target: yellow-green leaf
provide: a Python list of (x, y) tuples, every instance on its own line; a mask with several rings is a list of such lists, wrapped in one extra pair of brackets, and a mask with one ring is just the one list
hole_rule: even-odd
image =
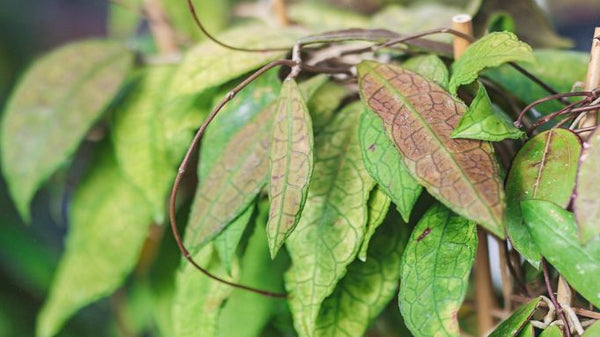
[(368, 205), (368, 221), (364, 239), (359, 252), (358, 257), (362, 262), (366, 261), (369, 244), (372, 237), (376, 230), (383, 222), (388, 212), (389, 206), (391, 202), (390, 198), (379, 186), (375, 186), (370, 195)]
[(29, 221), (29, 204), (38, 188), (72, 155), (92, 125), (104, 111), (109, 102), (114, 98), (126, 76), (133, 59), (132, 54), (122, 44), (107, 40), (87, 40), (66, 45), (42, 57), (26, 72), (9, 99), (3, 116), (1, 138), (2, 167), (13, 199), (20, 214), (25, 220)]
[(535, 337), (535, 333), (533, 325), (530, 324), (532, 323), (527, 323), (518, 334), (518, 337)]
[[(563, 337), (563, 335), (562, 331), (559, 327), (555, 325), (551, 325), (542, 331), (542, 333), (538, 336), (541, 337)], [(598, 334), (596, 335), (592, 335), (586, 336), (585, 334), (581, 337), (591, 337), (598, 336)], [(600, 334), (600, 331), (597, 332)], [(591, 329), (590, 327), (588, 330)]]
[(504, 213), (505, 209), (504, 192), (499, 172), (499, 166), (491, 145), (485, 142), (467, 139), (453, 139), (449, 137), (466, 109), (464, 104), (453, 97), (438, 85), (418, 74), (396, 66), (369, 61), (365, 61), (358, 65), (360, 93), (362, 100), (382, 119), (388, 135), (399, 151), (404, 163), (415, 180), (425, 187), (429, 193), (457, 213), (483, 226), (499, 237), (504, 237)]
[(315, 163), (306, 203), (299, 223), (286, 242), (287, 249), (292, 260), (292, 266), (285, 275), (286, 288), (290, 296), (289, 302), (297, 332), (302, 337), (314, 335), (318, 313), (324, 299), (334, 291), (336, 283), (345, 275), (347, 265), (353, 261), (357, 254), (363, 239), (368, 215), (367, 204), (369, 193), (374, 183), (363, 166), (358, 138), (358, 122), (363, 108), (360, 103), (354, 103), (342, 110), (315, 138)]
[(590, 282), (590, 280), (600, 280), (600, 239), (596, 239), (590, 242), (583, 248), (580, 244), (576, 225), (572, 213), (549, 201), (539, 200), (524, 200), (521, 204), (524, 219), (536, 245), (546, 260), (556, 268), (575, 290), (597, 307), (600, 307), (600, 282)]
[(413, 57), (402, 64), (403, 67), (419, 74), (430, 80), (435, 82), (444, 88), (448, 88), (449, 74), (448, 69), (441, 59), (436, 55), (425, 55)]
[(326, 336), (330, 337), (341, 336), (363, 336), (371, 322), (383, 309), (396, 293), (400, 271), (400, 263), (403, 251), (410, 233), (409, 227), (404, 224), (386, 220), (385, 224), (379, 227), (372, 240), (372, 244), (368, 250), (368, 259), (364, 262), (356, 259), (348, 268), (347, 273), (337, 286), (333, 294), (328, 297), (323, 303), (319, 315), (315, 336)]
[(470, 83), (477, 79), (479, 72), (486, 68), (499, 66), (504, 63), (512, 61), (521, 61), (534, 62), (535, 58), (531, 47), (525, 43), (520, 41), (513, 33), (507, 32), (493, 32), (483, 37), (469, 46), (459, 59), (452, 64), (452, 75), (450, 79), (449, 88), (451, 93), (456, 94), (458, 87), (462, 85)]
[(267, 232), (271, 257), (275, 257), (279, 249), (296, 226), (299, 220), (304, 205), (313, 168), (313, 131), (309, 112), (305, 102), (294, 80), (289, 79), (284, 82), (275, 112), (272, 130), (271, 146), (269, 152), (269, 196), (271, 204)]
[(401, 312), (407, 326), (415, 336), (459, 336), (457, 313), (462, 303), (467, 290), (470, 271), (474, 260), (477, 246), (476, 225), (455, 214), (440, 204), (436, 204), (425, 213), (413, 231), (403, 255), (400, 288), (398, 300)]
[(252, 203), (220, 233), (213, 240), (215, 249), (226, 271), (231, 275), (232, 267), (232, 263), (240, 241), (254, 211), (255, 207), (254, 203)]
[[(593, 325), (586, 329), (582, 337), (593, 337), (600, 336), (600, 321), (596, 321)], [(555, 337), (553, 336), (547, 336), (550, 337)]]
[(579, 234), (581, 242), (585, 244), (600, 234), (600, 194), (597, 183), (600, 170), (600, 130), (597, 128), (586, 142), (581, 158), (577, 175), (577, 191), (574, 203), (575, 215), (579, 229)]
[(462, 138), (475, 139), (489, 141), (500, 141), (506, 139), (519, 139), (524, 137), (525, 133), (515, 127), (509, 117), (496, 106), (493, 105), (483, 84), (479, 83), (479, 88), (476, 96), (471, 103), (468, 110), (463, 116), (455, 129), (452, 133), (452, 138)]
[(112, 138), (118, 163), (123, 171), (153, 207), (154, 216), (157, 223), (162, 223), (164, 217), (166, 196), (170, 188), (176, 172), (175, 168), (176, 164), (170, 161), (167, 152), (167, 143), (162, 130), (164, 125), (161, 121), (162, 93), (169, 84), (174, 68), (170, 66), (161, 66), (146, 69), (122, 103), (115, 108), (114, 115)]
[(578, 162), (581, 151), (581, 144), (579, 138), (572, 132), (562, 129), (553, 129), (539, 134), (530, 140), (522, 147), (513, 160), (506, 182), (507, 204), (507, 215), (506, 228), (508, 236), (515, 249), (533, 265), (537, 267), (540, 260), (540, 253), (527, 227), (523, 222), (520, 204), (522, 200), (533, 199), (549, 200), (565, 208), (569, 203), (575, 184)]
[(66, 250), (60, 261), (48, 298), (38, 317), (37, 336), (48, 337), (56, 335), (66, 320), (81, 308), (111, 293), (122, 284), (128, 274), (134, 267), (147, 234), (148, 227), (152, 218), (152, 210), (138, 191), (121, 172), (110, 150), (103, 149), (90, 174), (78, 187), (71, 206), (70, 226), (66, 241)]
[(538, 297), (523, 305), (514, 311), (512, 315), (501, 323), (488, 337), (516, 337), (521, 330), (529, 320), (534, 313), (538, 306), (541, 300), (542, 299)]

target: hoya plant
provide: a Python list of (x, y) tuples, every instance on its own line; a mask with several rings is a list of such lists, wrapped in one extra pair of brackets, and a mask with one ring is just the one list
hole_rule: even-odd
[(274, 2), (266, 9), (263, 2), (240, 4), (231, 2), (136, 0), (111, 3), (108, 38), (72, 42), (38, 58), (21, 78), (4, 110), (1, 133), (2, 170), (16, 209), (26, 224), (32, 221), (30, 205), (39, 189), (62, 188), (60, 176), (83, 175), (62, 203), (69, 225), (63, 252), (36, 323), (37, 337), (69, 335), (67, 323), (92, 304), (111, 297), (111, 323), (102, 333), (123, 336), (468, 336), (599, 336), (600, 331), (600, 235), (599, 209), (600, 139), (595, 112), (600, 108), (600, 28), (589, 53), (566, 51), (569, 42), (555, 34), (534, 1), (445, 1), (383, 6), (380, 2), (356, 2), (352, 12), (324, 2)]

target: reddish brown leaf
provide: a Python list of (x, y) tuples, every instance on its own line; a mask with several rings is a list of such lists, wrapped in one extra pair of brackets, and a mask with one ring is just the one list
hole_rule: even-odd
[(459, 214), (482, 225), (498, 236), (504, 237), (503, 223), (505, 206), (504, 195), (497, 162), (491, 145), (487, 142), (465, 139), (452, 139), (450, 136), (467, 107), (436, 84), (415, 73), (396, 66), (367, 61), (358, 65), (360, 91), (363, 100), (383, 121), (390, 137), (400, 152), (404, 162), (416, 180), (426, 188), (428, 192)]

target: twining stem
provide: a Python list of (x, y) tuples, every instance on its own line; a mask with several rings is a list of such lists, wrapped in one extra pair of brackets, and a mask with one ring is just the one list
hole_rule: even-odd
[(557, 312), (564, 324), (565, 329), (564, 330), (566, 337), (571, 337), (570, 326), (565, 314), (562, 309), (562, 307), (556, 298), (550, 282), (548, 270), (546, 261), (542, 258), (542, 263), (544, 279), (549, 298), (550, 298), (557, 311)]
[[(597, 320), (600, 320), (600, 313), (595, 311), (576, 307), (571, 307), (571, 308), (577, 315)], [(532, 300), (532, 298), (518, 295), (514, 295), (510, 298), (514, 301), (518, 303), (526, 303)], [(541, 307), (547, 307), (546, 303), (542, 301), (540, 304)]]

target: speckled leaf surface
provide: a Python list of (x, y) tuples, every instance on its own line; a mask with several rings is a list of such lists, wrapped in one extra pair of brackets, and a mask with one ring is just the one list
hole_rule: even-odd
[(581, 158), (577, 175), (577, 181), (576, 196), (574, 204), (575, 215), (579, 229), (579, 234), (581, 242), (585, 244), (600, 234), (600, 191), (598, 188), (598, 179), (600, 172), (600, 129), (596, 129), (586, 142)]
[(523, 305), (514, 311), (512, 315), (501, 323), (488, 337), (512, 337), (517, 336), (529, 320), (534, 313), (541, 300), (542, 299), (538, 297)]
[(414, 229), (404, 252), (402, 260), (400, 288), (398, 300), (401, 313), (407, 326), (415, 336), (459, 336), (457, 313), (464, 299), (468, 286), (468, 279), (475, 256), (477, 245), (476, 225), (468, 221), (454, 213), (440, 204), (436, 204), (427, 211)]
[(185, 237), (186, 246), (192, 253), (205, 244), (219, 233), (246, 208), (266, 183), (268, 174), (268, 152), (271, 136), (271, 125), (274, 105), (270, 105), (258, 114), (237, 132), (232, 137), (210, 171), (199, 185), (195, 195)]
[(370, 175), (378, 182), (379, 186), (392, 200), (405, 221), (408, 221), (413, 207), (421, 193), (422, 187), (411, 175), (397, 150), (387, 136), (383, 123), (377, 115), (368, 109), (365, 109), (361, 118), (359, 129), (359, 135), (364, 164)]
[(362, 100), (382, 119), (388, 134), (401, 154), (402, 160), (415, 179), (428, 190), (428, 192), (457, 213), (483, 226), (499, 237), (504, 237), (504, 212), (505, 208), (504, 195), (498, 164), (490, 144), (482, 141), (462, 139), (453, 139), (449, 136), (458, 123), (466, 108), (464, 104), (457, 100), (436, 84), (415, 73), (399, 67), (367, 61), (358, 65), (360, 91)]
[(297, 332), (302, 337), (314, 335), (316, 321), (322, 301), (332, 293), (337, 283), (345, 274), (347, 266), (353, 261), (357, 254), (363, 239), (368, 215), (367, 204), (370, 191), (374, 183), (363, 166), (358, 138), (358, 121), (363, 108), (359, 102), (347, 107), (337, 114), (332, 123), (325, 127), (315, 138), (315, 163), (306, 203), (299, 223), (288, 239), (286, 245), (292, 261), (292, 266), (285, 275), (285, 284), (290, 297), (289, 302)]
[(513, 246), (533, 265), (538, 266), (540, 259), (540, 253), (527, 227), (523, 222), (520, 204), (522, 200), (533, 199), (538, 199), (551, 201), (563, 207), (567, 206), (571, 197), (575, 183), (578, 161), (581, 151), (581, 144), (578, 137), (572, 132), (562, 129), (554, 129), (539, 134), (527, 142), (515, 156), (507, 178), (506, 188), (507, 200), (507, 215), (506, 228), (508, 236)]
[(525, 43), (520, 41), (513, 33), (507, 32), (493, 32), (483, 37), (470, 45), (460, 58), (453, 63), (451, 68), (452, 72), (449, 85), (450, 92), (455, 94), (459, 86), (470, 83), (477, 79), (478, 74), (485, 68), (496, 67), (504, 63), (512, 61), (519, 61), (534, 62), (535, 58), (531, 47)]
[(76, 191), (71, 207), (70, 228), (67, 236), (65, 250), (55, 274), (49, 295), (39, 315), (37, 325), (37, 337), (47, 337), (56, 335), (64, 323), (77, 311), (87, 305), (115, 291), (123, 282), (136, 263), (143, 244), (147, 236), (148, 227), (152, 219), (152, 211), (149, 205), (118, 167), (113, 153), (103, 148), (88, 177), (83, 180)]
[(162, 98), (161, 93), (168, 84), (173, 73), (174, 67), (166, 66), (159, 66), (145, 70), (123, 102), (114, 109), (111, 134), (118, 163), (120, 167), (134, 185), (141, 191), (143, 195), (153, 207), (154, 217), (157, 223), (162, 223), (165, 211), (165, 200), (176, 172), (175, 167), (176, 163), (170, 161), (167, 152), (167, 143), (162, 130), (163, 125), (160, 119)]
[[(234, 288), (225, 284), (218, 282), (207, 277), (188, 263), (184, 263), (176, 276), (176, 284), (172, 307), (173, 330), (176, 337), (191, 337), (195, 336), (210, 337), (217, 337), (220, 313), (225, 300), (229, 297)], [(212, 273), (224, 278), (232, 282), (236, 282), (239, 276), (239, 267), (234, 264), (233, 277), (228, 277), (216, 253), (212, 244), (205, 246), (193, 255), (195, 261)]]
[(492, 103), (484, 86), (479, 82), (479, 88), (476, 96), (471, 103), (468, 110), (460, 120), (456, 128), (452, 133), (452, 138), (462, 138), (475, 139), (489, 141), (501, 141), (505, 139), (517, 139), (525, 137), (525, 133), (514, 126), (509, 117), (496, 107)]
[(448, 88), (449, 76), (448, 69), (441, 59), (436, 55), (423, 55), (421, 56), (416, 56), (411, 58), (402, 64), (402, 67), (417, 73), (434, 82), (444, 88)]
[[(596, 321), (594, 324), (587, 328), (582, 336), (583, 337), (591, 337), (600, 336), (600, 321)], [(549, 337), (555, 337), (553, 336), (546, 336)]]
[[(535, 50), (534, 53), (536, 59), (535, 63), (527, 62), (518, 64), (546, 83), (559, 92), (570, 92), (573, 86), (576, 82), (585, 80), (589, 57), (589, 52), (581, 52), (561, 50)], [(530, 80), (512, 67), (508, 65), (503, 65), (499, 67), (485, 70), (482, 74), (491, 79), (505, 88), (526, 104), (528, 104), (540, 98), (548, 95), (547, 91), (534, 82)], [(552, 101), (536, 106), (536, 110), (544, 114), (549, 112), (558, 110), (564, 106), (564, 105), (557, 101)]]
[(371, 192), (368, 203), (368, 220), (364, 239), (359, 252), (358, 257), (362, 262), (366, 261), (370, 240), (377, 229), (383, 222), (388, 212), (391, 201), (390, 197), (379, 187), (375, 186)]
[(337, 336), (356, 337), (364, 336), (365, 332), (373, 319), (375, 319), (393, 297), (396, 291), (400, 274), (400, 260), (410, 233), (409, 227), (402, 224), (394, 223), (390, 221), (379, 227), (368, 250), (368, 257), (365, 262), (356, 259), (348, 268), (347, 274), (339, 283), (333, 293), (323, 302), (318, 318), (316, 336), (339, 337)]
[(90, 128), (99, 117), (121, 87), (131, 65), (133, 57), (123, 44), (106, 40), (87, 40), (66, 45), (38, 59), (24, 75), (10, 97), (3, 115), (1, 137), (2, 169), (6, 178), (11, 195), (22, 218), (29, 222), (29, 204), (38, 188), (71, 156)]
[[(563, 337), (563, 334), (561, 330), (558, 326), (554, 325), (552, 325), (543, 330), (539, 336), (542, 337)], [(586, 336), (585, 334), (581, 337), (591, 337), (596, 336), (598, 335), (594, 335)], [(600, 331), (597, 332), (600, 334)]]
[(600, 282), (590, 282), (590, 280), (600, 280), (600, 239), (593, 240), (584, 247), (580, 245), (577, 229), (573, 214), (563, 209), (552, 202), (540, 200), (526, 200), (521, 203), (524, 220), (528, 227), (535, 243), (546, 260), (553, 265), (575, 290), (597, 307), (600, 307)]
[(227, 226), (224, 230), (215, 237), (213, 241), (215, 249), (226, 271), (231, 274), (233, 261), (239, 244), (243, 234), (254, 212), (255, 204), (251, 203), (242, 213), (229, 224)]
[(289, 235), (297, 225), (304, 205), (313, 168), (313, 133), (310, 115), (307, 107), (295, 81), (290, 79), (285, 81), (281, 90), (274, 116), (271, 144), (269, 151), (269, 196), (271, 204), (267, 232), (271, 256), (274, 257)]

